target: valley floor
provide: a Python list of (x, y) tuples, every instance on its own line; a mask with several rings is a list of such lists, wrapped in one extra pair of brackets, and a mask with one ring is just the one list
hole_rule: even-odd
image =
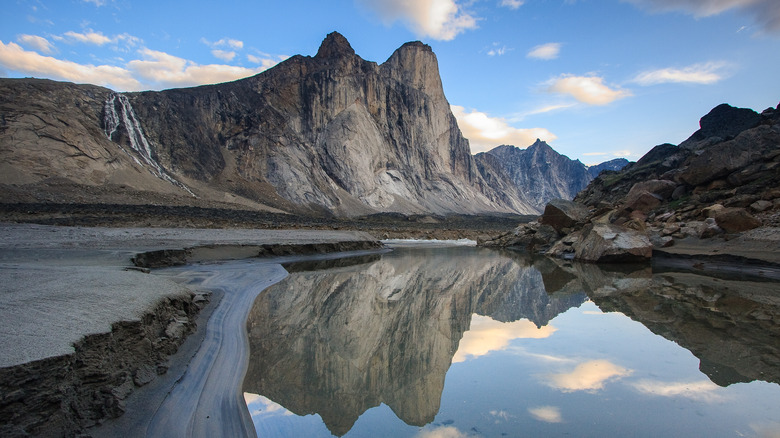
[[(127, 408), (125, 401), (136, 388), (164, 380), (168, 367), (186, 367), (197, 346), (196, 338), (203, 335), (206, 318), (200, 311), (212, 312), (216, 304), (206, 305), (210, 298), (162, 276), (150, 275), (136, 269), (130, 258), (141, 252), (211, 246), (210, 257), (231, 258), (231, 251), (268, 245), (300, 245), (319, 244), (321, 249), (330, 245), (336, 250), (353, 242), (374, 244), (376, 238), (364, 232), (323, 230), (280, 230), (64, 227), (29, 224), (0, 224), (0, 374), (0, 436), (47, 435), (77, 435), (85, 429), (122, 414)], [(167, 373), (167, 384), (175, 383), (176, 370)], [(203, 326), (196, 337), (187, 336), (196, 330), (196, 320)], [(225, 251), (213, 251), (214, 245), (224, 245)], [(179, 350), (178, 359), (169, 359)], [(210, 297), (213, 303), (221, 297)], [(167, 391), (164, 384), (158, 391)]]

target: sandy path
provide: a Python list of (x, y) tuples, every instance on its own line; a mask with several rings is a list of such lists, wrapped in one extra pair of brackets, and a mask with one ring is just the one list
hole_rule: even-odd
[(191, 361), (182, 380), (175, 386), (151, 419), (145, 436), (176, 437), (255, 436), (255, 430), (240, 390), (248, 361), (248, 344), (245, 326), (247, 316), (257, 295), (264, 289), (286, 277), (287, 273), (280, 264), (266, 262), (244, 261), (185, 269), (180, 278), (194, 277), (191, 282), (203, 288), (221, 291), (225, 295), (209, 319), (204, 340), (201, 347)]

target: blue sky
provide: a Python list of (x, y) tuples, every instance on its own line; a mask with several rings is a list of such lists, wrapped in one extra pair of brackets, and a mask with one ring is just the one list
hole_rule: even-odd
[(697, 129), (699, 118), (721, 102), (761, 111), (780, 102), (780, 0), (415, 0), (247, 1), (29, 0), (5, 0), (0, 18), (0, 77), (39, 77), (102, 85), (120, 91), (153, 90), (227, 81), (255, 74), (295, 54), (314, 55), (323, 38), (333, 30), (343, 34), (362, 58), (381, 63), (406, 41), (420, 40), (432, 46), (438, 58), (445, 94), (474, 153), (502, 144), (526, 147), (539, 137), (567, 156), (591, 164), (622, 156), (635, 161), (657, 143), (679, 143)]

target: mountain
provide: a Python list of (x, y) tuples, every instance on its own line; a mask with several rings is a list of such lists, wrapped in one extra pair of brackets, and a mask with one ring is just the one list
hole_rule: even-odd
[(515, 195), (541, 212), (546, 204), (553, 198), (571, 199), (587, 186), (589, 182), (603, 170), (619, 170), (629, 162), (624, 159), (617, 159), (589, 167), (577, 160), (572, 160), (554, 150), (545, 142), (538, 139), (535, 143), (525, 149), (507, 145), (499, 146), (489, 151), (475, 156), (481, 173), (485, 179), (495, 185), (507, 179), (512, 183), (508, 186), (501, 188), (506, 191), (515, 190)]
[(3, 202), (87, 202), (213, 206), (235, 206), (266, 211), (331, 214), (349, 216), (380, 212), (423, 213), (534, 213), (538, 210), (515, 190), (504, 191), (507, 181), (493, 186), (482, 176), (444, 96), (436, 57), (430, 47), (417, 41), (402, 45), (381, 65), (361, 59), (343, 36), (335, 32), (328, 35), (314, 57), (297, 55), (256, 76), (229, 83), (156, 92), (119, 93), (100, 87), (31, 79), (0, 79), (0, 185)]
[(629, 164), (628, 160), (624, 158), (619, 158), (611, 160), (596, 165), (588, 166), (587, 169), (592, 179), (597, 177), (601, 172), (605, 170), (612, 171), (620, 171)]

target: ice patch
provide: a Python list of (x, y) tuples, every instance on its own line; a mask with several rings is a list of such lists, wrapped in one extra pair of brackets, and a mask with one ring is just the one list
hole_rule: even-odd
[(462, 246), (476, 246), (477, 242), (470, 239), (447, 240), (427, 239), (386, 239), (381, 241), (384, 245), (391, 247), (439, 247)]

